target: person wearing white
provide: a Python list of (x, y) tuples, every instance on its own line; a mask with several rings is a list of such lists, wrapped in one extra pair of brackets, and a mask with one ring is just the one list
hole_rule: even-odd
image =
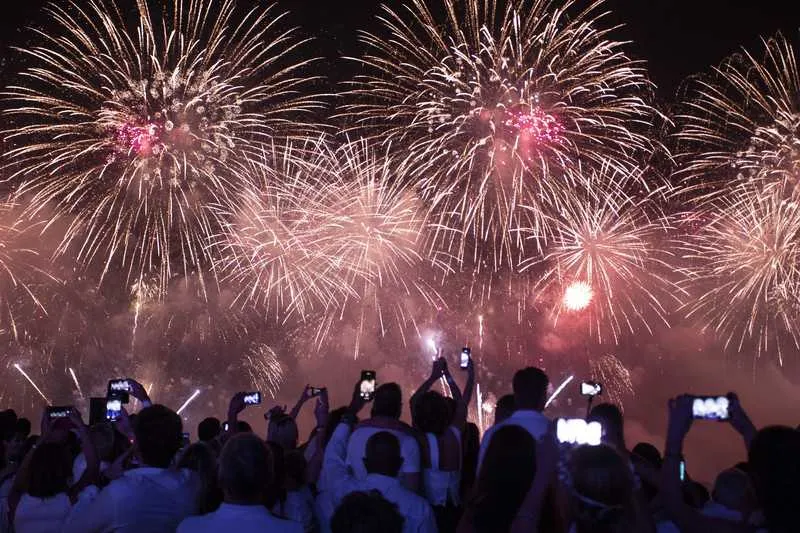
[(177, 533), (216, 533), (233, 529), (237, 533), (303, 533), (303, 526), (295, 522), (276, 518), (263, 504), (266, 489), (275, 483), (272, 467), (272, 456), (267, 445), (252, 433), (240, 433), (229, 439), (221, 453), (219, 465), (219, 481), (224, 497), (224, 502), (217, 511), (206, 515), (186, 518), (177, 528)]
[(479, 453), (478, 472), (493, 434), (501, 427), (509, 425), (517, 425), (527, 430), (538, 442), (547, 432), (551, 421), (541, 413), (544, 409), (549, 381), (545, 373), (538, 368), (528, 367), (517, 372), (514, 376), (512, 383), (516, 410), (510, 417), (487, 430), (482, 439)]
[(15, 511), (14, 527), (16, 533), (51, 533), (61, 531), (64, 526), (69, 523), (71, 517), (81, 513), (83, 507), (90, 503), (97, 494), (98, 488), (92, 485), (84, 489), (80, 494), (77, 501), (73, 504), (67, 493), (61, 493), (49, 498), (37, 498), (25, 493), (22, 497)]
[(355, 477), (362, 480), (366, 478), (367, 472), (363, 462), (367, 441), (378, 432), (387, 431), (396, 437), (399, 441), (403, 460), (400, 476), (402, 483), (411, 490), (418, 491), (420, 484), (420, 477), (421, 469), (419, 444), (410, 428), (399, 420), (402, 410), (402, 394), (399, 386), (394, 383), (387, 383), (382, 385), (376, 390), (370, 419), (359, 425), (353, 432), (347, 445), (346, 463)]
[(405, 519), (403, 533), (436, 533), (437, 529), (434, 514), (430, 505), (425, 499), (404, 487), (397, 478), (403, 459), (400, 454), (400, 446), (397, 438), (388, 432), (376, 432), (366, 444), (365, 456), (363, 460), (367, 474), (362, 480), (352, 476), (345, 462), (345, 453), (347, 440), (350, 433), (350, 426), (344, 422), (337, 426), (325, 452), (323, 467), (323, 478), (330, 481), (330, 485), (322, 487), (317, 502), (323, 532), (330, 532), (330, 521), (337, 507), (344, 497), (353, 492), (362, 492), (377, 491), (387, 500), (397, 506), (400, 513)]
[(149, 533), (173, 533), (178, 525), (184, 518), (197, 512), (197, 504), (200, 484), (196, 474), (188, 470), (170, 469), (170, 464), (183, 443), (181, 418), (176, 413), (161, 405), (151, 405), (138, 413), (135, 429), (135, 445), (144, 466), (125, 472), (103, 489), (93, 501), (73, 516), (64, 531), (68, 533), (137, 533), (145, 531)]

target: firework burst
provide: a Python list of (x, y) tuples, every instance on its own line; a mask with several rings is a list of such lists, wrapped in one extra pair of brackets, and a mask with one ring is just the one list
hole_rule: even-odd
[(758, 355), (772, 350), (782, 364), (782, 339), (788, 339), (795, 348), (800, 340), (797, 326), (800, 309), (797, 296), (800, 286), (800, 198), (796, 193), (790, 194), (783, 188), (773, 188), (765, 192), (758, 184), (741, 186), (709, 206), (709, 220), (704, 229), (691, 236), (685, 244), (685, 256), (690, 261), (687, 282), (695, 295), (687, 307), (688, 317), (696, 319), (723, 339), (726, 345), (738, 350), (753, 347)]
[[(538, 284), (538, 290), (555, 292), (555, 316), (564, 311), (587, 313), (590, 333), (600, 342), (611, 340), (616, 343), (625, 331), (633, 333), (639, 325), (651, 331), (650, 321), (657, 320), (666, 323), (667, 301), (675, 301), (675, 285), (665, 276), (670, 269), (660, 241), (666, 237), (664, 224), (648, 213), (653, 207), (653, 198), (649, 196), (638, 200), (623, 193), (625, 181), (639, 178), (605, 169), (605, 175), (589, 173), (584, 189), (567, 198), (554, 221), (555, 233), (545, 250), (544, 258), (535, 257), (523, 264), (522, 269), (545, 267)], [(607, 188), (613, 182), (614, 188)]]
[(244, 361), (253, 386), (260, 391), (268, 391), (274, 399), (283, 381), (284, 375), (284, 369), (275, 351), (270, 347), (264, 344), (255, 343), (246, 353)]
[(635, 390), (631, 376), (631, 372), (628, 369), (618, 358), (610, 354), (598, 358), (590, 360), (591, 373), (592, 379), (602, 384), (605, 393), (610, 401), (622, 407), (624, 404), (624, 399), (635, 395)]
[(12, 125), (5, 133), (12, 146), (6, 157), (19, 192), (29, 196), (32, 213), (52, 205), (69, 223), (60, 251), (74, 247), (81, 261), (100, 263), (104, 273), (112, 269), (125, 270), (129, 284), (156, 271), (163, 289), (172, 276), (208, 269), (208, 239), (220, 224), (204, 207), (208, 202), (225, 203), (242, 187), (241, 163), (255, 153), (258, 142), (303, 131), (301, 116), (318, 105), (317, 99), (297, 93), (309, 80), (300, 74), (307, 61), (297, 63), (290, 59), (304, 42), (294, 30), (282, 28), (282, 14), (260, 3), (248, 10), (237, 7), (235, 0), (169, 0), (159, 12), (150, 12), (146, 0), (139, 0), (131, 18), (110, 0), (70, 1), (48, 6), (51, 30), (34, 30), (42, 44), (21, 51), (33, 64), (19, 75), (19, 84), (6, 90), (6, 118)]
[(319, 340), (330, 335), (330, 330), (353, 309), (357, 310), (358, 317), (350, 317), (355, 323), (354, 355), (358, 355), (362, 336), (368, 331), (381, 338), (393, 331), (406, 344), (406, 331), (410, 328), (418, 338), (417, 316), (426, 310), (443, 307), (443, 300), (427, 280), (432, 272), (445, 270), (444, 263), (426, 254), (427, 211), (413, 191), (404, 186), (402, 177), (398, 175), (395, 163), (388, 154), (373, 150), (365, 140), (347, 143), (335, 150), (325, 151), (326, 167), (319, 169), (329, 186), (321, 191), (315, 203), (323, 207), (325, 223), (318, 229), (314, 245), (333, 261), (341, 279), (351, 289), (337, 305), (334, 312), (329, 311), (317, 336)]
[(620, 169), (629, 167), (637, 153), (652, 147), (639, 126), (654, 119), (653, 109), (644, 101), (650, 86), (640, 65), (622, 53), (622, 43), (610, 40), (602, 22), (602, 0), (581, 11), (573, 0), (558, 8), (552, 0), (520, 1), (442, 0), (446, 20), (442, 25), (424, 0), (415, 0), (404, 14), (385, 7), (382, 21), (390, 37), (364, 33), (361, 38), (370, 51), (361, 61), (370, 72), (356, 80), (351, 94), (356, 100), (345, 109), (355, 120), (355, 128), (396, 148), (422, 196), (437, 214), (436, 242), (460, 262), (467, 260), (496, 269), (519, 260), (526, 244), (538, 243), (549, 234), (551, 220), (546, 214), (563, 201), (570, 176), (563, 171), (581, 162), (585, 165), (610, 164)]
[(693, 189), (704, 192), (703, 198), (712, 198), (741, 183), (757, 182), (762, 188), (789, 182), (795, 188), (800, 172), (800, 72), (797, 66), (797, 56), (791, 43), (781, 35), (764, 41), (764, 56), (759, 58), (745, 51), (728, 58), (709, 76), (696, 78), (689, 83), (683, 111), (677, 117), (680, 127), (678, 134), (680, 174)]

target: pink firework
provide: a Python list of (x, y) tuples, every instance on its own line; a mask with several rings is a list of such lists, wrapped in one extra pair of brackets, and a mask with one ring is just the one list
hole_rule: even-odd
[(541, 108), (535, 107), (526, 112), (511, 113), (509, 118), (504, 122), (506, 126), (516, 129), (519, 133), (522, 139), (531, 139), (539, 143), (559, 143), (563, 140), (562, 136), (564, 129), (555, 116), (544, 111)]
[(143, 126), (139, 126), (129, 123), (124, 123), (116, 130), (116, 139), (118, 150), (124, 153), (131, 155), (143, 156), (156, 155), (161, 152), (160, 127), (156, 124), (150, 123)]

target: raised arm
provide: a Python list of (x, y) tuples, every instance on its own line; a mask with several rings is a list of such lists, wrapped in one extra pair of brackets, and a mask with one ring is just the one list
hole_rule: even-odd
[(77, 410), (73, 409), (70, 414), (70, 419), (79, 437), (81, 444), (83, 453), (86, 459), (87, 467), (80, 479), (70, 488), (69, 495), (73, 504), (82, 490), (92, 484), (97, 484), (100, 474), (100, 462), (93, 442), (87, 426), (83, 422), (80, 414)]
[(441, 378), (446, 367), (445, 359), (439, 358), (433, 362), (431, 374), (420, 386), (410, 399), (410, 403), (412, 418), (413, 420), (416, 403), (422, 395), (429, 391), (438, 378)]
[(451, 374), (448, 366), (444, 362), (443, 367), (443, 373), (449, 387), (454, 400), (456, 403), (456, 409), (453, 418), (452, 425), (462, 430), (466, 424), (468, 410), (468, 406), (455, 380)]
[(289, 413), (290, 418), (296, 419), (305, 402), (311, 398), (310, 390), (311, 390), (310, 386), (306, 385), (303, 390), (298, 400)]
[(475, 369), (473, 359), (470, 357), (467, 369), (467, 379), (464, 387), (463, 396), (464, 402), (467, 407), (470, 405), (474, 389), (475, 381)]
[(336, 428), (325, 450), (319, 487), (320, 491), (331, 491), (351, 480), (351, 475), (346, 462), (348, 438), (357, 419), (357, 415), (365, 403), (360, 394), (360, 383), (356, 383), (350, 405), (341, 422)]

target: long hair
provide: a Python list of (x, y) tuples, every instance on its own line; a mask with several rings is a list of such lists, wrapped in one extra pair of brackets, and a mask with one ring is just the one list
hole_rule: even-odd
[(479, 472), (472, 496), (467, 505), (467, 515), (472, 517), (474, 530), (479, 533), (507, 533), (536, 474), (536, 446), (534, 438), (523, 428), (513, 425), (500, 427), (492, 436)]
[(620, 533), (632, 531), (635, 524), (635, 515), (633, 505), (634, 482), (631, 471), (624, 459), (611, 447), (604, 445), (598, 446), (583, 446), (574, 450), (570, 458), (569, 468), (571, 484), (571, 514), (578, 533)]

